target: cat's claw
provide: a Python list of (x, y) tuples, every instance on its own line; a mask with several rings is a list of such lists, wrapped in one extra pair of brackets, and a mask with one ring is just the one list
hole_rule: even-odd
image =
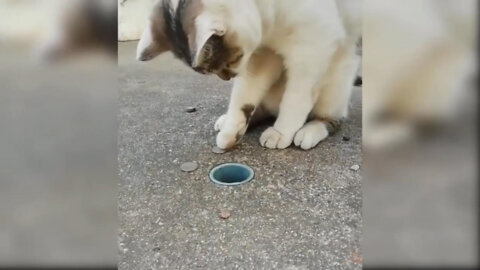
[(293, 136), (286, 136), (278, 131), (274, 128), (272, 127), (267, 128), (262, 134), (260, 138), (260, 144), (264, 147), (271, 149), (284, 149), (290, 146), (292, 142), (293, 138)]
[(314, 147), (321, 141), (328, 137), (329, 134), (326, 126), (324, 122), (318, 121), (313, 121), (304, 125), (296, 134), (294, 138), (294, 144), (299, 147), (305, 150), (308, 150)]
[(225, 114), (221, 116), (220, 116), (215, 123), (214, 127), (215, 131), (221, 131), (223, 126), (224, 126), (225, 121), (226, 123), (227, 115)]

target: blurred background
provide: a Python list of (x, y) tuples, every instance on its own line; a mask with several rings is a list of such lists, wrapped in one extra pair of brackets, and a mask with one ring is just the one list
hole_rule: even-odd
[(0, 267), (42, 267), (46, 269), (57, 267), (115, 267), (117, 259), (117, 232), (116, 101), (116, 26), (117, 20), (115, 0), (49, 1), (45, 0), (0, 0), (0, 219)]
[(364, 0), (363, 49), (363, 143), (364, 163), (363, 186), (363, 204), (364, 232), (362, 245), (365, 267), (395, 266), (404, 267), (469, 267), (477, 269), (478, 264), (477, 195), (477, 71), (476, 66), (477, 0)]

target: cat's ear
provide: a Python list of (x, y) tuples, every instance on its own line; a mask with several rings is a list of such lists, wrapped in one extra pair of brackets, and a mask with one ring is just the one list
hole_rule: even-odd
[(151, 60), (162, 53), (171, 50), (171, 44), (165, 32), (165, 20), (161, 8), (155, 8), (155, 9), (147, 26), (143, 33), (141, 38), (137, 46), (136, 58), (140, 61), (147, 61)]
[(208, 41), (214, 36), (224, 36), (226, 32), (225, 26), (220, 22), (216, 21), (212, 21), (201, 17), (199, 17), (196, 24), (197, 28), (196, 35), (196, 49), (192, 63), (193, 68), (197, 67), (201, 65), (205, 59), (205, 57), (211, 54), (209, 46), (207, 46)]

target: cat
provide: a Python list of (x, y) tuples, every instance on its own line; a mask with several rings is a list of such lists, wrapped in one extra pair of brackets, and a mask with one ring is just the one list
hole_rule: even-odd
[(260, 137), (260, 145), (272, 149), (285, 149), (293, 143), (304, 150), (311, 149), (338, 129), (340, 121), (347, 116), (352, 87), (359, 64), (359, 58), (356, 54), (356, 44), (361, 34), (361, 1), (355, 0), (181, 0), (162, 0), (155, 5), (147, 26), (142, 35), (137, 48), (137, 60), (148, 61), (169, 50), (195, 71), (204, 74), (215, 74), (223, 80), (235, 80), (227, 113), (219, 117), (214, 128), (219, 132), (216, 139), (217, 146), (224, 149), (232, 148), (241, 140), (250, 122), (270, 115), (277, 116), (274, 125), (266, 129)]

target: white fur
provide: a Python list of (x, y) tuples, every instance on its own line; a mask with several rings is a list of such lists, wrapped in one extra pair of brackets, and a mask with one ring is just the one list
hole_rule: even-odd
[(136, 53), (136, 59), (139, 60), (140, 60), (142, 53), (145, 50), (152, 44), (153, 40), (150, 24), (152, 23), (150, 22), (148, 22), (146, 27), (143, 32), (140, 40), (137, 46)]
[[(245, 105), (266, 107), (268, 113), (278, 116), (274, 126), (266, 130), (259, 140), (264, 147), (282, 149), (291, 145), (297, 132), (301, 130), (296, 139), (296, 144), (305, 149), (309, 149), (325, 138), (328, 133), (325, 123), (321, 121), (306, 123), (308, 117), (336, 120), (347, 116), (348, 106), (353, 80), (358, 67), (358, 60), (355, 54), (355, 43), (359, 38), (361, 30), (361, 0), (202, 0), (203, 7), (195, 22), (196, 29), (195, 46), (196, 54), (193, 61), (193, 68), (201, 61), (199, 52), (207, 40), (214, 34), (221, 36), (234, 33), (236, 45), (240, 45), (244, 56), (234, 70), (239, 75), (235, 78), (228, 112), (219, 119), (214, 127), (220, 131), (217, 137), (217, 145), (222, 148), (232, 147), (245, 132), (248, 124), (243, 109)], [(148, 33), (141, 40), (139, 47), (140, 52), (152, 41)]]
[[(235, 80), (228, 112), (221, 120), (222, 124), (217, 139), (217, 146), (227, 148), (234, 144), (238, 134), (242, 135), (246, 126), (245, 117), (241, 111), (242, 106), (246, 104), (259, 105), (266, 102), (278, 116), (273, 127), (267, 129), (260, 138), (260, 143), (265, 147), (282, 149), (290, 146), (297, 132), (301, 129), (295, 143), (305, 149), (310, 149), (326, 137), (327, 132), (325, 124), (320, 122), (305, 123), (309, 115), (337, 120), (347, 115), (351, 86), (358, 64), (355, 54), (355, 43), (360, 33), (360, 1), (350, 0), (305, 0), (299, 1), (277, 0), (241, 0), (234, 1), (204, 0), (205, 7), (212, 20), (219, 20), (238, 33), (238, 37), (246, 56), (237, 70), (239, 76)], [(252, 58), (257, 50), (263, 47), (269, 48), (279, 55), (282, 63), (274, 62), (255, 74), (249, 74), (249, 67), (252, 63)], [(268, 95), (284, 67), (288, 79), (284, 85), (280, 85), (276, 95), (282, 96), (275, 98)], [(342, 8), (340, 13), (336, 7)], [(281, 102), (275, 104), (272, 100)]]
[[(118, 0), (118, 37), (119, 41), (139, 40), (141, 36), (148, 23), (148, 15), (152, 9), (154, 4), (158, 0)], [(125, 1), (123, 5), (121, 1)]]

